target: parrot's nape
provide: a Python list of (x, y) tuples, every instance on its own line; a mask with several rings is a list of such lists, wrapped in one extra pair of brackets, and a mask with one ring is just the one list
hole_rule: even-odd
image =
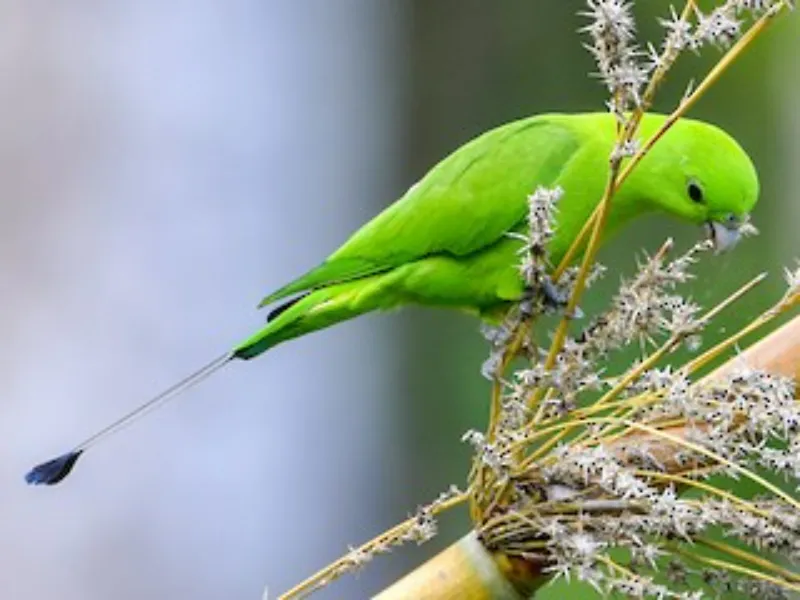
[[(523, 299), (526, 291), (519, 270), (520, 236), (525, 230), (529, 196), (538, 186), (559, 187), (565, 191), (558, 205), (555, 234), (548, 248), (551, 263), (559, 263), (602, 197), (608, 172), (608, 158), (616, 142), (616, 118), (609, 114), (548, 114), (520, 120), (491, 130), (456, 150), (432, 169), (402, 197), (361, 228), (320, 265), (263, 299), (261, 306), (281, 303), (270, 312), (266, 326), (231, 350), (62, 455), (36, 467), (25, 476), (30, 484), (54, 484), (63, 480), (88, 448), (216, 372), (234, 359), (252, 359), (280, 343), (375, 310), (413, 304), (458, 309), (487, 318)], [(616, 193), (603, 236), (603, 241), (641, 215), (658, 212), (705, 227), (718, 252), (735, 246), (760, 193), (757, 175), (751, 160), (733, 138), (715, 126), (685, 118), (676, 122), (640, 163)], [(642, 120), (640, 134), (647, 139), (664, 124), (664, 115), (648, 114)]]

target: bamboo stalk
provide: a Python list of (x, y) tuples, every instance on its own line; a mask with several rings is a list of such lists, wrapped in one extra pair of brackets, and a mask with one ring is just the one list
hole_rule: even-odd
[[(757, 342), (740, 355), (735, 356), (705, 377), (702, 381), (711, 381), (745, 365), (750, 368), (768, 371), (773, 374), (793, 378), (798, 384), (797, 392), (800, 392), (800, 315), (796, 317), (769, 335)], [(620, 445), (620, 451), (617, 455), (623, 462), (629, 447), (646, 447), (668, 472), (674, 472), (686, 469), (686, 465), (682, 465), (675, 461), (674, 457), (681, 449), (674, 444), (653, 438), (650, 434), (637, 431), (633, 431), (620, 437), (615, 443)], [(688, 431), (682, 426), (664, 428), (663, 432), (675, 438), (686, 439)]]
[(719, 377), (744, 364), (752, 368), (764, 370), (773, 374), (793, 378), (798, 384), (798, 391), (800, 391), (800, 316), (796, 316), (784, 325), (751, 346), (738, 357), (732, 358), (712, 373), (709, 378)]
[[(517, 565), (492, 554), (484, 548), (474, 532), (472, 532), (376, 596), (374, 600), (405, 600), (411, 598), (418, 600), (523, 600), (526, 596), (512, 584), (509, 574)], [(541, 579), (541, 573), (536, 570), (535, 579)]]
[[(397, 600), (411, 598), (422, 600), (519, 600), (544, 583), (547, 576), (542, 571), (541, 564), (511, 559), (488, 552), (472, 532), (377, 595), (376, 600)], [(792, 378), (796, 381), (800, 393), (800, 319), (799, 315), (714, 371), (708, 378), (717, 378), (745, 364), (749, 367)], [(619, 439), (618, 443), (628, 445), (635, 439), (637, 444), (648, 444), (652, 447), (662, 447), (666, 453), (675, 448), (645, 433), (634, 433)], [(664, 430), (674, 437), (682, 437), (682, 427)], [(674, 461), (666, 460), (664, 465), (669, 469)]]

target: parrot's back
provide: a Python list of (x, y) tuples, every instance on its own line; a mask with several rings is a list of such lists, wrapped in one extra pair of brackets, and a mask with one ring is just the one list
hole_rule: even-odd
[(337, 250), (319, 266), (265, 298), (262, 306), (300, 292), (383, 272), (415, 260), (436, 255), (467, 256), (495, 242), (525, 218), (528, 198), (537, 185), (551, 185), (583, 142), (574, 130), (565, 124), (566, 115), (543, 115), (517, 121), (487, 132), (463, 146), (440, 162), (403, 196), (358, 230)]
[[(479, 136), (444, 159), (397, 201), (356, 232), (321, 265), (262, 300), (262, 306), (300, 294), (272, 312), (269, 325), (241, 345), (237, 354), (247, 359), (280, 342), (372, 310), (392, 308), (407, 303), (444, 306), (483, 313), (521, 297), (524, 288), (518, 270), (520, 241), (507, 234), (521, 228), (527, 216), (529, 195), (538, 187), (554, 185), (579, 166), (585, 173), (579, 189), (570, 189), (558, 214), (570, 212), (570, 194), (580, 214), (565, 220), (572, 223), (584, 218), (602, 189), (603, 177), (598, 168), (586, 170), (585, 161), (598, 153), (581, 151), (598, 141), (591, 128), (575, 127), (570, 115), (542, 115), (510, 123)], [(561, 226), (553, 248), (562, 254), (574, 234)], [(602, 167), (605, 161), (601, 156), (597, 166)]]

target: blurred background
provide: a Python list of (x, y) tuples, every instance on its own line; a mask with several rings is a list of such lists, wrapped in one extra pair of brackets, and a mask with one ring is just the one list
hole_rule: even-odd
[[(0, 597), (10, 599), (260, 598), (266, 586), (276, 595), (466, 477), (469, 455), (459, 436), (486, 420), (488, 385), (478, 373), (487, 349), (470, 318), (422, 309), (366, 317), (282, 346), (256, 362), (234, 365), (165, 410), (104, 444), (61, 486), (51, 489), (26, 488), (21, 477), (31, 464), (63, 450), (252, 332), (266, 317), (253, 308), (263, 295), (319, 262), (357, 227), (401, 194), (441, 157), (484, 130), (532, 112), (602, 110), (605, 90), (587, 75), (594, 67), (580, 43), (579, 0), (354, 0), (31, 1), (1, 0), (0, 19), (0, 285), (4, 295), (0, 474)], [(708, 306), (763, 269), (774, 277), (716, 323), (706, 344), (743, 325), (782, 291), (781, 268), (799, 255), (800, 65), (800, 20), (789, 17), (775, 26), (696, 108), (692, 115), (721, 124), (748, 149), (760, 170), (764, 194), (753, 218), (763, 235), (743, 243), (734, 254), (705, 260), (689, 293)], [(468, 530), (464, 512), (445, 517), (440, 535), (428, 546), (400, 550), (319, 595), (324, 598), (366, 598)], [(653, 250), (669, 234), (685, 249), (700, 232), (652, 218), (627, 233), (603, 253), (604, 262), (629, 273), (640, 249)], [(682, 59), (657, 105), (668, 111), (692, 77), (700, 77), (717, 54)], [(660, 40), (656, 16), (667, 14), (667, 2), (638, 2), (643, 39)], [(583, 308), (599, 310), (620, 278), (613, 271)]]

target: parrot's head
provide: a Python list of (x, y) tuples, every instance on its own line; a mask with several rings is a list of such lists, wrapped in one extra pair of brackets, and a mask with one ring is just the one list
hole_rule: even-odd
[[(759, 185), (757, 173), (749, 156), (733, 138), (718, 127), (694, 120), (684, 119), (678, 121), (654, 147), (651, 153), (642, 163), (643, 175), (655, 175), (649, 181), (659, 181), (658, 187), (647, 186), (649, 199), (659, 209), (683, 219), (703, 225), (717, 252), (724, 252), (733, 248), (747, 229), (756, 230), (749, 223), (749, 216), (758, 199)], [(646, 137), (663, 122), (663, 117), (654, 115), (641, 123)]]

